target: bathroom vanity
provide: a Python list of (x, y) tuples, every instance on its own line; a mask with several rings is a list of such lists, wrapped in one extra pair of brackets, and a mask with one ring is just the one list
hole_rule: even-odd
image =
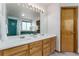
[[(14, 39), (15, 41), (7, 41), (7, 42), (5, 42), (6, 40), (2, 41), (2, 43), (0, 43), (0, 54), (1, 56), (46, 56), (49, 55), (55, 51), (55, 45), (56, 45), (56, 35), (44, 35), (44, 36), (32, 37), (32, 38), (28, 39), (25, 37), (25, 39), (17, 39), (17, 42), (16, 42), (16, 39)], [(7, 39), (7, 40), (9, 40)], [(10, 39), (11, 40), (11, 39)], [(1, 41), (0, 42), (1, 42)]]

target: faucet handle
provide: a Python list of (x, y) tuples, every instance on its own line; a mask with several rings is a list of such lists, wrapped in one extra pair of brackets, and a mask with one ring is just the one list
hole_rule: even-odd
[(25, 38), (25, 36), (20, 36), (20, 38)]

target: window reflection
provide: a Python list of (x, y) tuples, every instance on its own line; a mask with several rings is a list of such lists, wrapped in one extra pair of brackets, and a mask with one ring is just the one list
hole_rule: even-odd
[(31, 22), (24, 22), (23, 20), (22, 25), (22, 26), (21, 30), (24, 31), (31, 31), (31, 25), (32, 27)]

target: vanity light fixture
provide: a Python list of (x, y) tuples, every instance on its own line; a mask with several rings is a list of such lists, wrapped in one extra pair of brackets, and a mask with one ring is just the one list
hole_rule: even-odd
[(21, 3), (23, 4), (19, 4), (17, 5), (22, 5), (22, 6), (32, 10), (37, 12), (41, 12), (44, 13), (45, 11), (45, 10), (37, 5), (30, 3)]

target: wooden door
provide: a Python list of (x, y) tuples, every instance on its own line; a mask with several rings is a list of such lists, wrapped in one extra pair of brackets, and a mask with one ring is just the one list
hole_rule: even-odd
[(8, 19), (8, 34), (6, 35), (10, 36), (14, 36), (17, 35), (17, 20), (12, 19)]
[(61, 9), (61, 51), (64, 52), (73, 52), (77, 50), (77, 8), (73, 7), (70, 7), (66, 8), (68, 7), (64, 7), (62, 8)]

